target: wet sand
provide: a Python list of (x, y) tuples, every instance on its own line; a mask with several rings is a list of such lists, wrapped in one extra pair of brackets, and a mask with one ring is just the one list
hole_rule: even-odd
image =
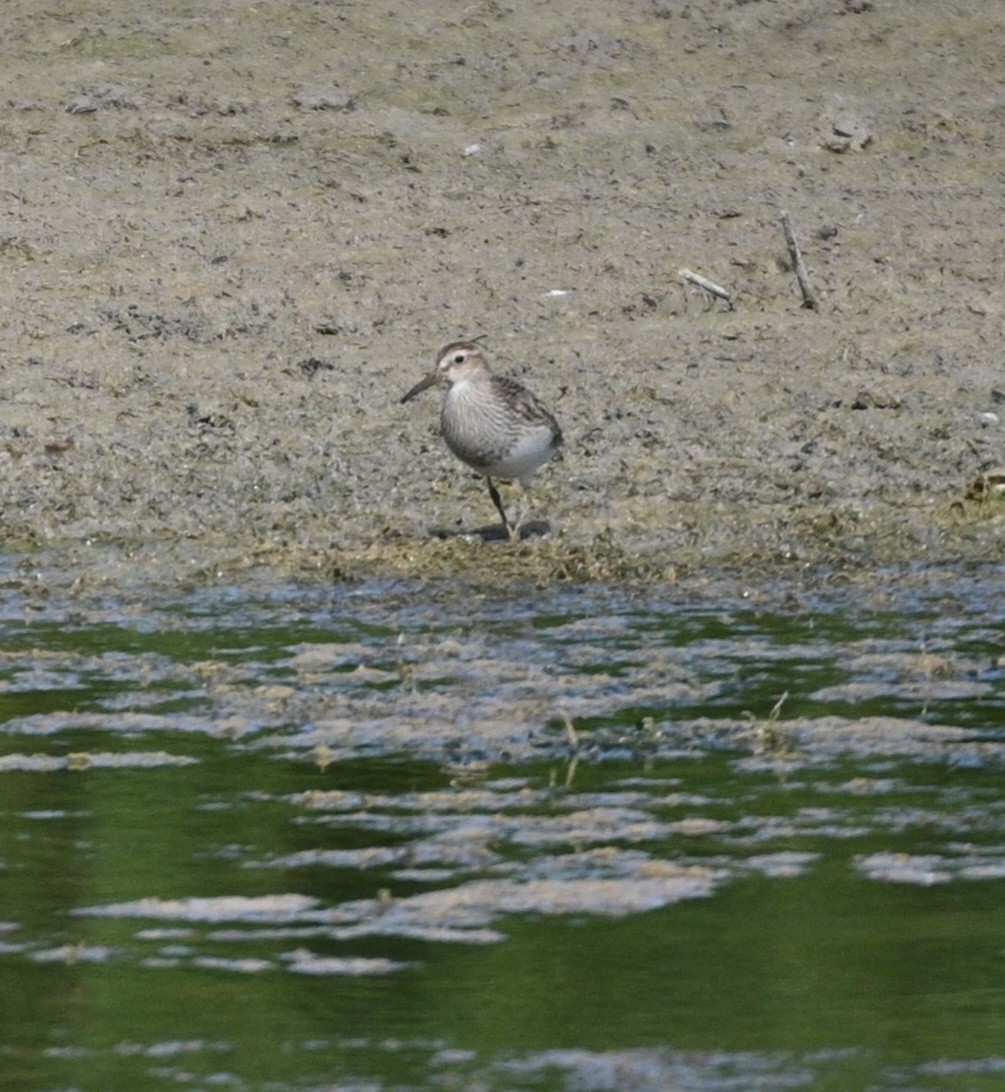
[[(787, 565), (870, 570), (891, 562), (1000, 560), (1005, 516), (996, 470), (1005, 461), (1001, 180), (1005, 125), (999, 81), (1005, 9), (990, 0), (959, 10), (940, 4), (798, 0), (694, 7), (665, 0), (617, 4), (198, 4), (78, 3), (58, 14), (15, 0), (0, 15), (7, 55), (0, 276), (4, 305), (0, 460), (6, 548), (83, 579), (215, 577), (252, 566), (335, 577), (461, 573), (479, 580), (679, 580), (715, 564), (775, 572)], [(550, 533), (513, 546), (483, 535), (495, 517), (483, 483), (450, 457), (437, 434), (436, 397), (398, 404), (447, 340), (481, 334), (495, 369), (524, 380), (558, 416), (568, 441), (563, 459), (537, 475), (532, 509)], [(821, 307), (804, 309), (779, 223), (789, 212)], [(677, 276), (685, 266), (730, 289), (734, 305), (708, 299)]]

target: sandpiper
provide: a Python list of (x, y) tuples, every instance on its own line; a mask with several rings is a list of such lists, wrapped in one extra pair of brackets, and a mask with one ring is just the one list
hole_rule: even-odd
[(473, 341), (458, 341), (447, 345), (439, 353), (434, 370), (404, 395), (400, 402), (406, 403), (426, 388), (445, 383), (448, 389), (442, 404), (440, 421), (442, 435), (453, 454), (486, 478), (491, 497), (509, 537), (519, 536), (519, 521), (510, 523), (492, 478), (507, 480), (518, 479), (524, 489), (528, 489), (535, 470), (554, 456), (563, 442), (562, 433), (555, 419), (529, 390), (514, 379), (491, 374), (481, 348)]

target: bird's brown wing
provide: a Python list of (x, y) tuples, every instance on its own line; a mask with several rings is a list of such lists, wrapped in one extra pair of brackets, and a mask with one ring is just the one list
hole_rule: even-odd
[(556, 448), (562, 444), (563, 438), (561, 430), (555, 418), (541, 403), (536, 396), (518, 381), (509, 377), (492, 375), (491, 380), (492, 384), (520, 416), (530, 424), (539, 424), (550, 428), (552, 435), (552, 446)]

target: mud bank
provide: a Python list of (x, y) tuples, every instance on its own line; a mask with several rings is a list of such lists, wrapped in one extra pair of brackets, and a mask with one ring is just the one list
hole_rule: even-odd
[[(488, 578), (672, 580), (708, 564), (874, 566), (890, 561), (1000, 559), (1005, 521), (995, 468), (1004, 462), (1001, 268), (1005, 231), (1001, 195), (1005, 118), (1000, 95), (1001, 6), (787, 0), (715, 6), (715, 12), (670, 2), (542, 4), (198, 4), (76, 3), (58, 15), (21, 0), (0, 15), (9, 59), (0, 196), (0, 290), (5, 304), (0, 382), (0, 486), (5, 546), (88, 568), (90, 543), (108, 544), (159, 576), (260, 566), (336, 576), (466, 572)], [(481, 482), (451, 460), (436, 434), (435, 397), (404, 407), (397, 402), (447, 340), (482, 333), (495, 368), (524, 379), (558, 415), (568, 440), (564, 459), (539, 475), (534, 509), (550, 533), (511, 547), (488, 534), (493, 513)], [(821, 306), (804, 310), (778, 221), (789, 211)], [(730, 289), (734, 305), (708, 300), (677, 278), (686, 265)]]

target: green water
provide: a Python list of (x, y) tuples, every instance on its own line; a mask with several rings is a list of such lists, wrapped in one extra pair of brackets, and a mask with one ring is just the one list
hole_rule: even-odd
[(1005, 1086), (1005, 712), (1005, 569), (965, 574), (892, 574), (880, 597), (822, 584), (710, 599), (638, 598), (598, 588), (495, 602), (399, 585), (345, 589), (247, 586), (145, 600), (79, 599), (27, 610), (12, 587), (3, 606), (0, 715), (0, 1088), (37, 1092), (157, 1089), (999, 1089)]

